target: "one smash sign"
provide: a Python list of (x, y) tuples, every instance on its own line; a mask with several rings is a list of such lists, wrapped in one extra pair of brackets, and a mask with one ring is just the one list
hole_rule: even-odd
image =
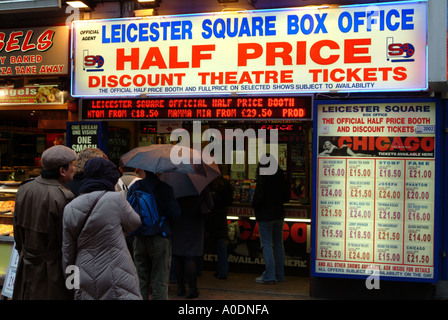
[(148, 94), (165, 95), (229, 94), (234, 93), (272, 93), (354, 91), (375, 91), (426, 90), (427, 86), (426, 39), (427, 1), (406, 1), (383, 4), (350, 6), (341, 6), (336, 8), (320, 7), (199, 14), (189, 15), (106, 20), (75, 21), (73, 30), (74, 58), (74, 69), (72, 95), (77, 96), (115, 96)]

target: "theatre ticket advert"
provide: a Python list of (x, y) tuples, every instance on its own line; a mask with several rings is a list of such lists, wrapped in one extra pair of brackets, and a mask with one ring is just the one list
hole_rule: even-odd
[(436, 148), (435, 142), (436, 114), (435, 102), (417, 102), (392, 101), (388, 103), (319, 104), (317, 112), (317, 149), (315, 261), (314, 273), (351, 276), (368, 274), (367, 270), (378, 270), (380, 276), (396, 278), (434, 279), (435, 204)]

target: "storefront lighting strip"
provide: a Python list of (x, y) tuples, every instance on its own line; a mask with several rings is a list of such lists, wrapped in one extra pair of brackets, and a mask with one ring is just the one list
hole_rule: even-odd
[[(307, 219), (291, 218), (285, 218), (284, 221), (289, 222), (300, 222), (311, 223), (311, 219)], [(239, 220), (240, 217), (236, 216), (227, 216), (227, 219), (230, 220)], [(249, 217), (250, 220), (256, 220), (256, 217)]]

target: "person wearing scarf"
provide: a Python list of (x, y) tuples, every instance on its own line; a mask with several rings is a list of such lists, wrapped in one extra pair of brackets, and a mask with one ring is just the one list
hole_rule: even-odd
[[(75, 279), (70, 283), (74, 290), (76, 300), (141, 300), (137, 273), (133, 261), (126, 244), (124, 232), (131, 232), (140, 227), (141, 221), (139, 216), (119, 192), (115, 192), (115, 186), (119, 177), (119, 173), (114, 163), (107, 159), (98, 156), (87, 161), (84, 167), (84, 178), (80, 187), (80, 195), (65, 207), (63, 222), (63, 267), (69, 270), (79, 270), (79, 279)], [(77, 273), (67, 274), (67, 281), (72, 279)]]

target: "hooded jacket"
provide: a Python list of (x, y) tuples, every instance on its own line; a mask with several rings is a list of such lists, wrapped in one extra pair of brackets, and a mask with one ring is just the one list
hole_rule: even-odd
[[(89, 176), (89, 161), (86, 163), (85, 171), (87, 175), (84, 189), (82, 184), (80, 191), (90, 191), (82, 194), (65, 207), (63, 221), (63, 266), (76, 265), (79, 269), (80, 279), (79, 284), (80, 288), (75, 290), (75, 300), (141, 300), (137, 273), (126, 243), (123, 231), (130, 232), (141, 226), (141, 219), (119, 192), (110, 191), (116, 183), (114, 176), (109, 183), (95, 179), (96, 172)], [(100, 164), (95, 170), (103, 173), (102, 177), (108, 177), (109, 173), (105, 170), (114, 169), (105, 167)], [(83, 228), (83, 224), (89, 210), (94, 207)], [(96, 187), (98, 191), (92, 191), (95, 187), (95, 181), (97, 181)], [(94, 160), (93, 162), (101, 162), (104, 160)], [(101, 196), (99, 200), (95, 206), (95, 201)]]

